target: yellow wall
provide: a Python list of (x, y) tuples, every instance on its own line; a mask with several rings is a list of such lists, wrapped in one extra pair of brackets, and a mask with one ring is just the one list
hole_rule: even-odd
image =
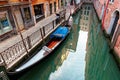
[[(33, 0), (32, 3), (32, 5), (38, 4), (42, 3), (49, 2), (49, 0)], [(50, 3), (52, 3), (56, 1), (57, 4), (58, 2), (58, 0), (50, 0)]]
[(33, 5), (46, 2), (46, 0), (33, 0), (32, 2), (32, 6)]
[(16, 2), (14, 3), (19, 2), (21, 1), (18, 0), (9, 0), (9, 2), (14, 2), (12, 3)]
[(6, 4), (8, 2), (4, 1), (0, 1), (0, 5)]
[[(44, 13), (46, 8), (46, 7), (45, 3), (48, 2), (49, 4), (49, 0), (33, 0), (32, 2), (32, 6), (39, 4), (44, 4)], [(58, 0), (50, 0), (50, 4), (51, 2), (53, 6), (54, 2), (56, 2), (56, 9), (58, 9)], [(32, 12), (34, 15), (34, 8), (31, 9), (33, 9)]]

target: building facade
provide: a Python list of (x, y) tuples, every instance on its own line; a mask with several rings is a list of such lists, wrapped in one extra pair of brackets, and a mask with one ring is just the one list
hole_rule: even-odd
[(0, 41), (2, 41), (9, 38), (10, 37), (18, 34), (20, 32), (18, 31), (26, 30), (33, 26), (41, 20), (49, 16), (54, 13), (56, 13), (57, 10), (63, 8), (65, 5), (65, 0), (1, 0), (0, 3)]
[[(10, 7), (10, 5), (8, 5), (8, 1), (7, 0), (1, 1), (0, 2), (0, 38), (1, 36), (0, 40), (5, 40), (3, 39), (13, 35), (16, 29), (15, 30), (15, 25), (14, 20), (12, 15), (12, 11)], [(10, 35), (5, 35), (8, 34)]]
[(1, 36), (0, 41), (1, 41), (12, 36), (16, 34), (20, 31), (26, 29), (27, 29), (32, 26), (34, 25), (34, 21), (32, 15), (31, 9), (31, 5), (29, 0), (3, 0), (1, 1), (0, 2), (0, 22), (1, 20), (0, 25), (0, 38)]
[(100, 20), (102, 20), (105, 8), (105, 3), (104, 5), (105, 1), (106, 0), (93, 0), (93, 3), (97, 13)]
[(40, 20), (44, 18), (49, 16), (54, 13), (58, 10), (58, 1), (60, 0), (33, 0), (32, 3), (32, 7), (33, 11), (32, 9), (35, 23), (39, 22)]
[(90, 26), (89, 23), (90, 25), (91, 13), (92, 13), (91, 10), (91, 5), (85, 6), (87, 5), (83, 5), (81, 8), (81, 12), (80, 21), (81, 22), (80, 25), (81, 30), (88, 31)]

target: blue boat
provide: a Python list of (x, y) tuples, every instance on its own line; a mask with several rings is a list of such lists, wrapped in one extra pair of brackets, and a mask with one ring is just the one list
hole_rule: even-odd
[(36, 55), (31, 58), (25, 63), (22, 65), (18, 67), (12, 72), (8, 72), (9, 75), (13, 75), (17, 73), (20, 73), (26, 71), (26, 70), (31, 68), (32, 66), (36, 64), (41, 60), (47, 56), (54, 50), (55, 50), (58, 45), (60, 45), (60, 44), (66, 37), (69, 33), (70, 31), (70, 27), (68, 27), (64, 26), (64, 27), (61, 26), (57, 28), (50, 36), (50, 41), (44, 46), (43, 47)]
[(57, 28), (55, 32), (53, 32), (50, 36), (50, 38), (55, 38), (53, 37), (59, 38), (63, 38), (67, 35), (69, 31), (68, 27), (60, 27), (58, 28)]

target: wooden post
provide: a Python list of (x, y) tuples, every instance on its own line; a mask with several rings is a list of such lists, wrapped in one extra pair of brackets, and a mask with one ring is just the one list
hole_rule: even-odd
[(54, 20), (52, 21), (53, 25), (53, 30), (55, 26), (54, 24)]
[(3, 56), (1, 52), (0, 54), (5, 66), (7, 67), (7, 65)]
[(43, 25), (43, 34), (45, 37), (45, 27)]
[(32, 47), (31, 43), (30, 36), (27, 36), (27, 42), (30, 50), (31, 46)]
[(66, 10), (65, 8), (64, 17), (65, 22), (66, 20)]
[(40, 27), (40, 31), (42, 39), (42, 41), (44, 37), (42, 33), (42, 29)]

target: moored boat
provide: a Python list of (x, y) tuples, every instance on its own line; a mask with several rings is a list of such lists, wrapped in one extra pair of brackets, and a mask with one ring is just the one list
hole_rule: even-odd
[(61, 26), (57, 28), (50, 36), (50, 41), (48, 41), (48, 43), (44, 46), (42, 48), (39, 52), (35, 55), (22, 65), (18, 67), (13, 71), (11, 71), (7, 72), (9, 76), (12, 76), (13, 75), (22, 73), (26, 71), (36, 64), (51, 53), (51, 52), (57, 48), (57, 46), (61, 45), (60, 44), (66, 37), (69, 33), (71, 28), (70, 27), (62, 26), (64, 27)]

